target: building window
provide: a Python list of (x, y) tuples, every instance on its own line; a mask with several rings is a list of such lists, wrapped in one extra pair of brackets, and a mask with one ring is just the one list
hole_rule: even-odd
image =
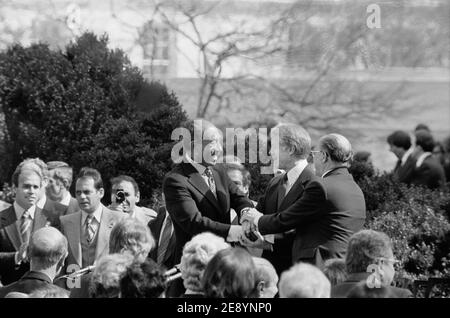
[(140, 43), (143, 49), (143, 70), (144, 76), (151, 78), (151, 79), (166, 78), (169, 72), (170, 58), (170, 52), (169, 48), (170, 38), (170, 33), (168, 28), (164, 26), (155, 25), (151, 22), (148, 22), (142, 29), (140, 33)]

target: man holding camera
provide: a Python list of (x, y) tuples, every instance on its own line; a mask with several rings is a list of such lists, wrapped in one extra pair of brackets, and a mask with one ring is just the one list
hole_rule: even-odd
[(138, 184), (132, 177), (125, 175), (121, 175), (110, 180), (111, 184), (111, 204), (109, 208), (115, 211), (127, 213), (132, 218), (134, 218), (146, 225), (152, 220), (156, 218), (157, 214), (154, 210), (136, 205), (140, 199), (140, 194)]

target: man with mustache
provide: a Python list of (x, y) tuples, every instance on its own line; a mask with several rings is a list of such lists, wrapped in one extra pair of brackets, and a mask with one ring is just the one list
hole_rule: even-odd
[(67, 237), (69, 248), (69, 253), (66, 264), (68, 273), (70, 272), (93, 265), (95, 261), (104, 255), (107, 255), (109, 250), (109, 237), (113, 226), (126, 216), (124, 213), (113, 211), (105, 207), (101, 202), (104, 194), (103, 182), (100, 173), (95, 169), (86, 167), (81, 169), (76, 182), (76, 198), (80, 207), (81, 211), (63, 216), (61, 218), (62, 233)]
[(29, 264), (27, 256), (27, 249), (30, 237), (37, 230), (45, 226), (52, 226), (59, 227), (59, 221), (58, 216), (44, 211), (36, 206), (44, 179), (43, 170), (37, 165), (24, 160), (16, 169), (12, 177), (12, 182), (15, 193), (15, 200), (12, 206), (0, 212), (0, 268), (1, 284), (6, 285), (16, 281), (26, 273), (29, 269)]

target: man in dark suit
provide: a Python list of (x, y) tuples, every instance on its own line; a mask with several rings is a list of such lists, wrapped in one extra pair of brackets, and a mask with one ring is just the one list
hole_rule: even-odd
[(398, 158), (396, 165), (392, 173), (395, 180), (405, 183), (410, 184), (416, 161), (416, 154), (412, 145), (410, 136), (407, 132), (398, 130), (389, 135), (387, 139), (391, 152)]
[(176, 239), (174, 231), (173, 223), (167, 211), (165, 206), (161, 206), (158, 210), (158, 214), (156, 218), (150, 221), (148, 225), (153, 236), (155, 240), (156, 247), (150, 252), (149, 257), (151, 258), (160, 265), (164, 266), (166, 269), (170, 269), (177, 265), (174, 258), (175, 254), (174, 251), (176, 244)]
[(349, 241), (346, 256), (346, 268), (348, 276), (345, 282), (332, 286), (331, 293), (331, 298), (346, 298), (350, 291), (356, 286), (362, 282), (366, 282), (369, 288), (374, 288), (385, 287), (397, 298), (405, 298), (412, 297), (412, 293), (406, 289), (391, 286), (394, 278), (395, 272), (394, 264), (398, 262), (394, 258), (391, 241), (387, 235), (381, 232), (370, 230), (363, 230), (352, 235)]
[[(102, 179), (100, 174), (96, 169), (84, 167), (79, 173), (76, 184), (76, 195), (81, 211), (61, 217), (61, 223), (62, 233), (67, 237), (69, 248), (69, 252), (66, 264), (68, 273), (93, 265), (95, 261), (104, 255), (107, 255), (109, 250), (109, 236), (114, 225), (127, 215), (108, 209), (100, 202), (104, 195), (104, 191)], [(67, 287), (71, 287), (68, 283)]]
[[(243, 233), (241, 225), (230, 225), (230, 207), (238, 212), (247, 207), (252, 207), (252, 203), (227, 176), (223, 169), (212, 169), (220, 155), (222, 151), (222, 134), (215, 126), (204, 120), (194, 120), (190, 127), (187, 138), (183, 137), (183, 155), (175, 158), (178, 163), (166, 176), (163, 183), (163, 190), (167, 210), (173, 222), (176, 240), (175, 253), (174, 259), (176, 264), (180, 261), (184, 244), (197, 234), (208, 231), (225, 238), (230, 242), (237, 242)], [(195, 136), (193, 141), (189, 136)]]
[[(45, 227), (36, 231), (31, 237), (29, 247), (30, 269), (21, 279), (7, 286), (0, 288), (0, 298), (4, 298), (9, 292), (19, 292), (28, 294), (52, 284), (54, 278), (61, 270), (64, 264), (65, 259), (67, 256), (67, 240), (58, 230), (52, 227)], [(67, 293), (62, 288), (61, 293)], [(60, 288), (56, 286), (54, 288)]]
[[(316, 171), (324, 179), (315, 179), (306, 168), (298, 178), (295, 191), (291, 196), (289, 192), (285, 199), (291, 205), (281, 205), (277, 213), (264, 215), (254, 210), (247, 211), (241, 219), (249, 221), (250, 227), (257, 230), (262, 234), (279, 233), (295, 229), (295, 235), (292, 248), (292, 262), (309, 262), (321, 268), (325, 259), (334, 258), (344, 258), (348, 240), (351, 235), (362, 228), (366, 218), (365, 203), (363, 193), (347, 170), (347, 164), (352, 157), (351, 144), (343, 135), (331, 134), (320, 138), (318, 150), (313, 152)], [(280, 148), (289, 149), (285, 144), (283, 147), (283, 134), (280, 132)], [(291, 198), (296, 197), (296, 193), (300, 193), (299, 197), (290, 202)]]
[(43, 227), (50, 225), (59, 228), (59, 220), (58, 215), (41, 209), (36, 206), (40, 191), (43, 184), (44, 176), (40, 167), (34, 163), (23, 161), (16, 169), (12, 177), (12, 182), (16, 194), (14, 203), (8, 208), (0, 212), (0, 273), (2, 284), (9, 284), (19, 279), (25, 272), (29, 270), (29, 264), (27, 260), (27, 249), (30, 237), (33, 232)]
[(73, 169), (67, 163), (59, 161), (51, 161), (47, 163), (48, 173), (48, 184), (46, 187), (46, 194), (49, 200), (49, 204), (54, 201), (54, 208), (61, 216), (74, 213), (80, 210), (77, 200), (72, 197), (69, 190), (73, 179)]
[(415, 151), (417, 158), (413, 172), (410, 180), (411, 184), (423, 186), (433, 189), (437, 188), (445, 184), (446, 180), (445, 173), (442, 165), (432, 154), (435, 144), (432, 134), (425, 130), (420, 130), (416, 132), (416, 149)]

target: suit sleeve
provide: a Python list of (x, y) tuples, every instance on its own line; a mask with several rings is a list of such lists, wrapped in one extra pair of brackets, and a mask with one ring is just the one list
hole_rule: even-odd
[(178, 224), (184, 231), (190, 235), (195, 235), (206, 231), (210, 231), (218, 235), (226, 238), (230, 229), (230, 225), (214, 221), (207, 217), (203, 216), (197, 207), (197, 205), (183, 181), (179, 180), (174, 176), (170, 175), (165, 180), (163, 184), (163, 191), (165, 198), (167, 211), (174, 222)]
[(6, 273), (10, 271), (15, 268), (15, 256), (16, 252), (0, 252), (0, 278), (3, 273)]
[(318, 218), (325, 209), (324, 204), (326, 200), (326, 193), (322, 184), (317, 181), (311, 181), (306, 187), (302, 196), (293, 204), (288, 208), (277, 213), (264, 215), (258, 220), (258, 229), (262, 235), (286, 232), (287, 231), (294, 229), (300, 225)]
[(240, 191), (234, 182), (229, 181), (228, 184), (228, 189), (230, 197), (230, 205), (236, 212), (239, 220), (240, 218), (240, 211), (245, 208), (248, 207), (254, 207), (253, 204), (250, 199), (245, 196), (245, 194)]

